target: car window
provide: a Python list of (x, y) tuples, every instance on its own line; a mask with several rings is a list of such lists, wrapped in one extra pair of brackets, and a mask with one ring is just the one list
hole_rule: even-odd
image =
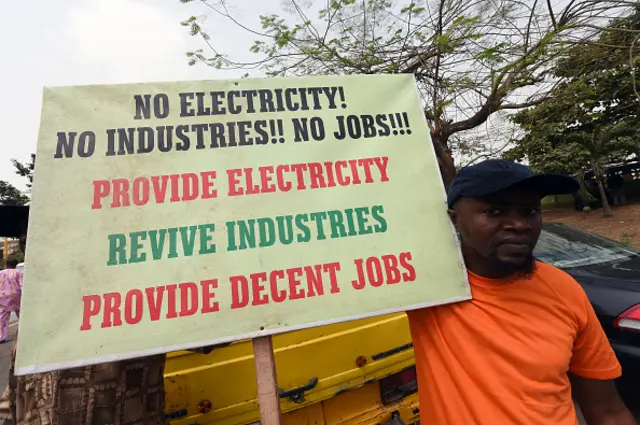
[(623, 244), (571, 227), (554, 223), (546, 223), (535, 250), (534, 254), (539, 260), (553, 265), (560, 268), (580, 267), (605, 263), (623, 261), (638, 255), (636, 250)]

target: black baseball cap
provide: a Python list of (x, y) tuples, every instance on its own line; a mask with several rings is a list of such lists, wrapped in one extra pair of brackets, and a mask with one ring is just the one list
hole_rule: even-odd
[(460, 198), (470, 197), (475, 198), (483, 197), (516, 186), (521, 186), (527, 190), (537, 192), (543, 197), (551, 195), (570, 194), (579, 190), (579, 183), (573, 178), (564, 174), (548, 173), (535, 173), (527, 166), (506, 160), (490, 159), (461, 169), (451, 183), (448, 194), (447, 202), (450, 209)]

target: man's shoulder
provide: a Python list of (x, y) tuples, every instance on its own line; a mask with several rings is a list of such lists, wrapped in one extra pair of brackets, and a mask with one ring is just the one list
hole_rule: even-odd
[(584, 291), (581, 285), (568, 273), (552, 265), (538, 261), (536, 264), (536, 269), (535, 276), (542, 282), (549, 287), (552, 291), (557, 293), (563, 297), (571, 297), (568, 299), (574, 299), (579, 300), (584, 298)]
[(563, 270), (557, 267), (547, 263), (537, 260), (536, 261), (536, 274), (541, 275), (547, 277), (551, 277), (569, 279), (574, 280), (572, 276)]
[(537, 260), (536, 261), (536, 274), (541, 274), (546, 276), (561, 277), (573, 279), (568, 273), (557, 267), (547, 263)]

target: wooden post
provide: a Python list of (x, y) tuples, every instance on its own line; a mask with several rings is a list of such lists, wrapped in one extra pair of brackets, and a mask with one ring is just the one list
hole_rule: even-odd
[(9, 254), (8, 253), (8, 238), (6, 237), (4, 237), (4, 247), (3, 256), (5, 261), (5, 263), (7, 259)]
[(268, 336), (253, 339), (254, 358), (256, 374), (258, 398), (261, 418), (261, 425), (281, 425), (282, 421), (279, 398), (279, 392), (277, 383), (275, 361), (272, 340), (272, 336)]

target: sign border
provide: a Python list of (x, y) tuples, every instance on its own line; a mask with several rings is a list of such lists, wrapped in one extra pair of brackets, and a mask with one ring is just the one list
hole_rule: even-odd
[(468, 297), (462, 296), (456, 296), (446, 299), (416, 304), (384, 310), (380, 310), (370, 313), (359, 315), (341, 317), (325, 321), (315, 322), (299, 325), (282, 327), (277, 329), (253, 332), (232, 337), (219, 338), (192, 343), (166, 346), (153, 349), (134, 351), (113, 355), (89, 358), (90, 362), (81, 361), (72, 361), (46, 364), (29, 367), (15, 368), (15, 376), (42, 373), (102, 363), (107, 363), (191, 349), (228, 342), (234, 342), (269, 336), (316, 327), (347, 322), (390, 314), (464, 301), (472, 299), (470, 294)]

